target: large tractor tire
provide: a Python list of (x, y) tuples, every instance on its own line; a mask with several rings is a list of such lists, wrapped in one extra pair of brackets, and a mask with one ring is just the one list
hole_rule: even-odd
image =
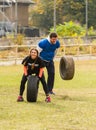
[(72, 57), (67, 56), (65, 57), (61, 57), (60, 61), (59, 68), (60, 75), (63, 80), (70, 80), (74, 77), (75, 67), (74, 61)]
[(27, 101), (30, 102), (36, 102), (37, 100), (38, 92), (39, 78), (36, 76), (31, 75), (28, 77), (27, 88)]

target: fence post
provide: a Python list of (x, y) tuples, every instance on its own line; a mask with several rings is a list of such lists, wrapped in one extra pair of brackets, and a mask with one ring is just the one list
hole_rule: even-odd
[(67, 53), (65, 52), (66, 50), (66, 46), (64, 44), (64, 55)]
[(79, 43), (77, 46), (77, 56), (79, 56)]
[(18, 45), (16, 45), (16, 50), (15, 61), (15, 66), (17, 64), (17, 60), (18, 54)]
[(90, 45), (90, 55), (92, 55), (92, 45)]

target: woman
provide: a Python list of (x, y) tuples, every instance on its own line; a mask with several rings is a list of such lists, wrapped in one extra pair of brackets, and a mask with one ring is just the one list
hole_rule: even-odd
[(40, 57), (38, 57), (38, 50), (34, 48), (30, 50), (30, 55), (24, 58), (22, 62), (22, 63), (24, 66), (24, 74), (23, 74), (20, 86), (20, 91), (17, 101), (20, 102), (24, 101), (23, 97), (23, 93), (25, 89), (25, 84), (29, 75), (34, 74), (36, 74), (39, 78), (43, 86), (43, 87), (46, 97), (45, 101), (47, 102), (51, 102), (50, 95), (49, 97), (47, 85), (45, 79), (43, 71), (43, 69), (45, 66), (43, 60), (40, 59)]

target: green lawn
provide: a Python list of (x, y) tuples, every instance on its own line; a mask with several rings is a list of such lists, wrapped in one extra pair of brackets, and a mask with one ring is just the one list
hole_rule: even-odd
[(56, 62), (56, 71), (55, 86), (54, 90), (57, 94), (55, 96), (51, 96), (52, 100), (51, 104), (44, 101), (45, 97), (41, 84), (40, 85), (39, 90), (38, 99), (36, 103), (28, 103), (26, 100), (26, 91), (25, 89), (24, 96), (25, 102), (20, 103), (16, 102), (19, 91), (19, 86), (23, 70), (21, 65), (15, 66), (0, 66), (0, 130), (96, 130), (96, 62), (95, 60), (92, 60), (88, 61), (75, 61), (75, 75), (73, 79), (69, 81), (65, 81), (60, 78), (58, 67), (58, 62)]

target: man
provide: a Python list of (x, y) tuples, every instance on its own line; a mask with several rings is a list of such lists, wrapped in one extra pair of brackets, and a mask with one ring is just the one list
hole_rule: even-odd
[(48, 75), (47, 84), (49, 91), (50, 94), (56, 94), (53, 92), (54, 80), (55, 76), (55, 72), (54, 61), (53, 62), (54, 57), (56, 54), (57, 49), (60, 47), (60, 43), (59, 43), (57, 34), (55, 33), (50, 33), (49, 37), (42, 40), (38, 43), (38, 50), (40, 54), (40, 58), (45, 62), (45, 66), (47, 70)]

